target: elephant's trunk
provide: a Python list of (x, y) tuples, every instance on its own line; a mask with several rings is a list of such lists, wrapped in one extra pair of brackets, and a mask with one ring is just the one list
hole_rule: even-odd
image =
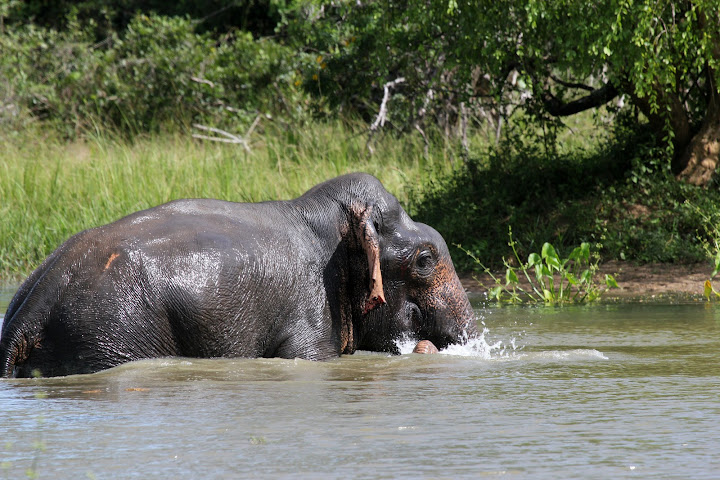
[(420, 340), (417, 344), (413, 350), (413, 353), (424, 354), (436, 354), (439, 352), (437, 348), (431, 341), (427, 340)]
[(435, 325), (440, 330), (436, 332), (438, 337), (435, 342), (440, 348), (445, 348), (446, 344), (456, 343), (465, 344), (469, 340), (478, 336), (476, 314), (461, 283), (449, 260), (444, 266), (441, 277), (442, 281), (438, 282), (434, 294), (436, 299), (436, 309), (439, 315)]

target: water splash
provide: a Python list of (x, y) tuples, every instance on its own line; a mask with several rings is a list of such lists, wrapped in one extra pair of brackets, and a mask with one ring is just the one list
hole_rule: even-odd
[[(487, 339), (489, 330), (486, 326), (477, 337), (468, 339), (464, 344), (452, 344), (439, 351), (439, 354), (464, 357), (474, 357), (486, 359), (508, 356), (522, 348), (517, 346), (514, 338), (510, 339), (507, 344), (500, 340), (490, 344)], [(395, 341), (401, 354), (411, 354), (418, 341), (417, 338), (407, 336)]]
[(396, 345), (401, 355), (404, 355), (412, 353), (414, 348), (418, 341), (416, 338), (407, 335), (395, 340)]
[[(506, 356), (509, 352), (508, 347), (503, 341), (499, 340), (493, 343), (489, 343), (487, 337), (489, 330), (486, 326), (478, 337), (469, 339), (463, 344), (453, 344), (440, 351), (439, 354), (468, 357), (477, 357), (485, 359)], [(512, 338), (510, 349), (514, 351), (516, 347)]]

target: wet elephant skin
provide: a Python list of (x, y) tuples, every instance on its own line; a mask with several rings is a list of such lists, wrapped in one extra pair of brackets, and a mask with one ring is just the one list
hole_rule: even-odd
[(60, 375), (90, 373), (138, 359), (174, 356), (197, 357), (276, 357), (324, 360), (359, 349), (397, 353), (396, 338), (427, 339), (439, 348), (476, 336), (475, 316), (457, 276), (443, 238), (431, 227), (413, 221), (376, 178), (360, 173), (341, 176), (316, 186), (297, 199), (250, 204), (204, 199), (178, 200), (130, 215), (113, 223), (79, 233), (60, 246), (24, 281), (8, 307), (0, 340), (0, 376)]

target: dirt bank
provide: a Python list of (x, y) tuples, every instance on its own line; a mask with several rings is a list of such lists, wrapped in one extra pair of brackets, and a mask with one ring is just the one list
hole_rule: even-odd
[[(603, 278), (602, 274), (607, 273), (614, 275), (620, 287), (620, 290), (613, 290), (607, 294), (613, 296), (632, 297), (649, 296), (663, 294), (685, 294), (702, 295), (705, 280), (709, 280), (712, 269), (709, 263), (688, 264), (684, 265), (668, 264), (655, 264), (637, 265), (627, 262), (609, 261), (601, 265), (598, 280)], [(486, 291), (483, 285), (489, 287), (493, 285), (492, 279), (487, 275), (478, 275), (474, 277), (466, 274), (462, 279), (463, 284), (469, 291), (477, 293)], [(714, 285), (717, 290), (720, 286), (720, 279), (716, 279)], [(504, 273), (500, 273), (498, 278), (504, 278)]]

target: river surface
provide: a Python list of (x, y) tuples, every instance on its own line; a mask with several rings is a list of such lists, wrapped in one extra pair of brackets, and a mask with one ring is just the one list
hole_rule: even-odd
[[(0, 380), (0, 478), (205, 478), (212, 479), (259, 478), (318, 479), (466, 478), (699, 479), (720, 478), (720, 305), (697, 302), (678, 305), (635, 303), (558, 308), (477, 306), (486, 331), (483, 341), (439, 355), (385, 355), (361, 353), (326, 362), (275, 359), (233, 360), (167, 359), (139, 362), (92, 375), (32, 380)], [(0, 309), (5, 310), (10, 293), (5, 290)]]

